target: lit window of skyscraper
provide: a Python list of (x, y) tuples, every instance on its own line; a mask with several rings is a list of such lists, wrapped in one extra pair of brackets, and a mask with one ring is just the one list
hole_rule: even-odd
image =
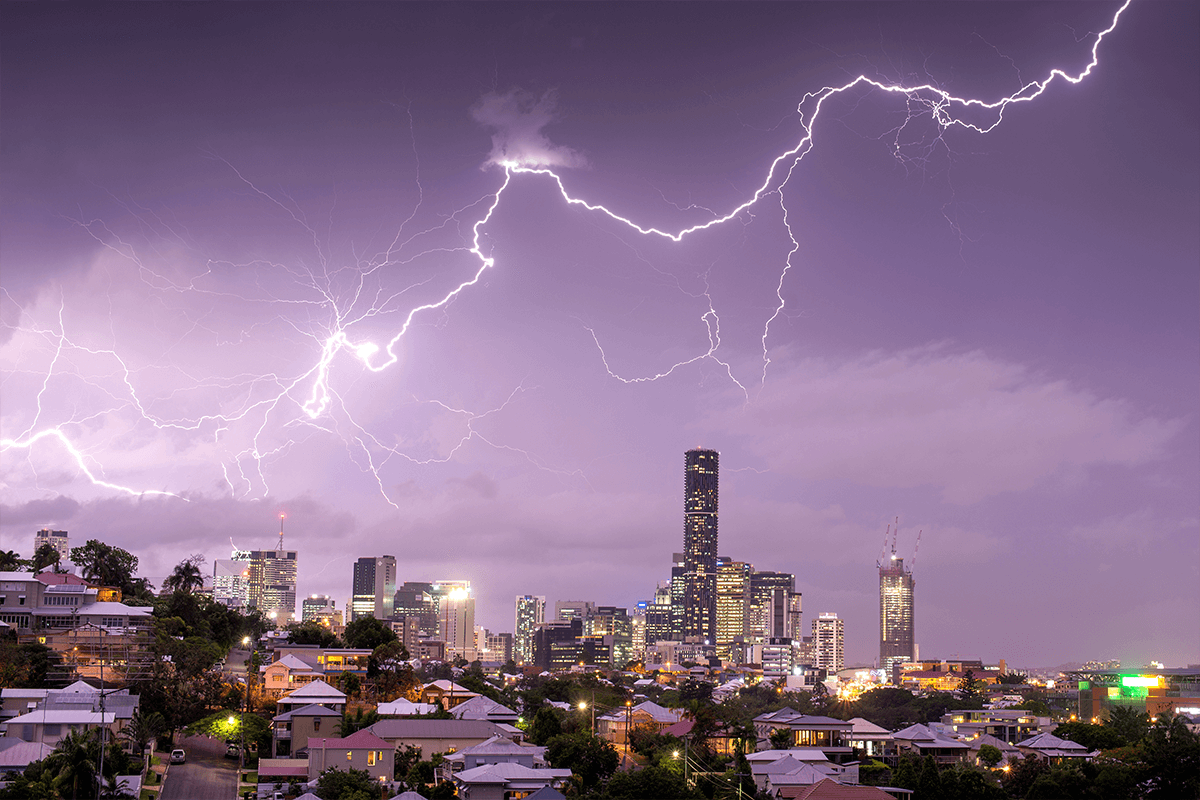
[(830, 675), (844, 668), (844, 625), (836, 613), (822, 613), (812, 623), (812, 639), (816, 657), (816, 666), (825, 669)]
[(546, 601), (544, 596), (536, 596), (526, 595), (516, 597), (516, 609), (515, 632), (513, 643), (514, 657), (517, 663), (521, 665), (533, 663), (533, 655), (534, 634), (537, 626), (544, 622)]
[(396, 590), (396, 560), (394, 556), (386, 555), (379, 557), (360, 557), (353, 566), (353, 592), (350, 613), (351, 621), (370, 615), (381, 620), (389, 619), (393, 615)]

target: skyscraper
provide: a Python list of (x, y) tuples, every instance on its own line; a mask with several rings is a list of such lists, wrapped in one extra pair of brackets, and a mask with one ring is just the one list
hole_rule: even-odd
[(475, 643), (475, 599), (470, 596), (470, 581), (441, 581), (434, 585), (435, 590), (445, 592), (440, 596), (439, 607), (439, 617), (441, 638), (445, 643), (447, 659), (464, 658), (469, 662), (476, 660), (477, 654)]
[(716, 567), (718, 540), (718, 497), (719, 455), (716, 450), (694, 449), (685, 452), (685, 498), (683, 639), (692, 638), (701, 642), (714, 643), (716, 638)]
[(531, 664), (533, 660), (534, 633), (538, 625), (544, 622), (546, 601), (544, 596), (525, 595), (516, 597), (516, 609), (515, 632), (513, 643), (514, 657), (518, 665)]
[(244, 610), (248, 603), (249, 579), (249, 566), (247, 560), (235, 560), (239, 554), (235, 552), (232, 559), (218, 559), (213, 562), (214, 571), (213, 578), (213, 597), (215, 601), (235, 609)]
[(802, 637), (802, 594), (795, 591), (795, 578), (793, 574), (769, 571), (755, 571), (750, 574), (751, 596), (747, 635), (759, 644), (771, 639), (788, 638), (798, 640)]
[(821, 613), (812, 623), (812, 639), (816, 657), (816, 666), (825, 669), (830, 675), (844, 668), (844, 629), (843, 622), (836, 613)]
[(363, 557), (358, 559), (353, 566), (351, 621), (368, 616), (381, 620), (392, 618), (396, 591), (396, 560), (394, 556), (385, 555), (378, 557)]
[(902, 558), (897, 557), (893, 551), (888, 561), (881, 561), (879, 568), (880, 594), (880, 667), (892, 676), (895, 663), (915, 660), (914, 596), (915, 583), (911, 570), (905, 569)]
[(723, 659), (732, 659), (731, 646), (738, 641), (744, 641), (747, 628), (751, 596), (751, 575), (754, 567), (746, 562), (734, 561), (726, 557), (719, 557), (717, 571), (717, 598), (716, 637), (717, 655)]
[(249, 608), (260, 610), (276, 625), (283, 626), (295, 620), (296, 604), (297, 552), (280, 549), (269, 551), (234, 551), (233, 560), (247, 562), (247, 604)]

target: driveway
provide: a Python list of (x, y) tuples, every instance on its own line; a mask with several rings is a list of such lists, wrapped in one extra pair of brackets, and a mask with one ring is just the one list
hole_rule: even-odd
[(170, 765), (160, 796), (161, 800), (231, 800), (235, 795), (237, 772), (237, 761), (223, 758), (227, 746), (220, 740), (208, 737), (200, 736), (185, 739), (178, 746), (187, 752), (187, 763)]

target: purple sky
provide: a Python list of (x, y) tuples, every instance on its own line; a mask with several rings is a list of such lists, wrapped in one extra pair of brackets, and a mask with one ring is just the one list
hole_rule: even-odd
[[(722, 451), (720, 554), (796, 574), (807, 621), (830, 610), (844, 617), (848, 663), (877, 657), (877, 570), (885, 524), (900, 517), (899, 554), (910, 557), (918, 529), (916, 634), (924, 657), (977, 657), (1034, 667), (1095, 658), (1200, 662), (1200, 308), (1199, 5), (1135, 2), (1098, 49), (1099, 66), (1078, 86), (1057, 79), (1034, 101), (1009, 106), (991, 133), (936, 126), (919, 99), (862, 86), (828, 97), (801, 162), (782, 164), (759, 201), (729, 221), (673, 242), (564, 201), (550, 177), (516, 173), (505, 187), (504, 157), (554, 166), (570, 195), (672, 233), (725, 215), (754, 196), (777, 157), (801, 143), (814, 106), (804, 96), (864, 76), (995, 102), (1057, 68), (1078, 75), (1117, 4), (316, 4), (4, 5), (2, 31), (2, 463), (0, 546), (29, 555), (33, 530), (46, 524), (133, 550), (147, 576), (161, 576), (188, 554), (273, 546), (277, 513), (288, 512), (287, 546), (300, 550), (300, 592), (347, 597), (353, 558), (393, 553), (403, 580), (471, 579), (484, 626), (510, 631), (516, 593), (626, 605), (648, 598), (682, 544), (683, 450), (700, 445)], [(415, 307), (438, 302), (480, 268), (473, 237), (493, 266), (444, 306), (415, 314), (388, 367), (385, 349)], [(948, 112), (982, 126), (997, 116), (951, 105)]]

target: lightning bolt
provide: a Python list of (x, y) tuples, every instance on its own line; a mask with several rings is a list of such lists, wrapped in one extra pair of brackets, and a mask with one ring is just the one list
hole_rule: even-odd
[[(407, 233), (424, 199), (417, 162), (418, 201), (381, 254), (345, 270), (331, 267), (316, 229), (295, 202), (261, 189), (230, 164), (226, 164), (249, 189), (280, 209), (311, 237), (320, 261), (316, 269), (265, 264), (287, 272), (312, 296), (300, 298), (213, 291), (201, 282), (225, 262), (210, 262), (207, 271), (183, 283), (145, 265), (131, 245), (94, 220), (78, 224), (106, 248), (134, 264), (145, 283), (164, 292), (208, 295), (251, 303), (291, 304), (331, 314), (323, 336), (315, 337), (295, 321), (283, 319), (298, 335), (316, 340), (321, 346), (313, 364), (291, 375), (241, 375), (218, 381), (194, 380), (194, 385), (237, 391), (244, 396), (238, 407), (187, 418), (167, 418), (149, 409), (137, 395), (134, 370), (114, 349), (90, 347), (68, 336), (60, 304), (58, 330), (21, 329), (50, 343), (53, 352), (36, 395), (34, 416), (20, 433), (0, 440), (0, 453), (31, 450), (40, 443), (52, 441), (65, 450), (80, 472), (95, 486), (132, 495), (158, 494), (187, 499), (165, 490), (137, 489), (107, 481), (96, 457), (75, 446), (67, 430), (128, 409), (160, 431), (209, 432), (215, 447), (231, 436), (236, 425), (250, 425), (250, 443), (221, 465), (223, 479), (233, 495), (270, 491), (263, 465), (284, 455), (305, 432), (341, 436), (364, 472), (373, 475), (385, 500), (395, 506), (379, 473), (388, 461), (397, 457), (418, 465), (451, 460), (469, 440), (522, 454), (535, 466), (568, 475), (580, 474), (554, 468), (526, 451), (488, 439), (473, 425), (501, 411), (526, 391), (518, 385), (501, 405), (480, 413), (438, 401), (422, 401), (464, 420), (464, 433), (442, 458), (418, 458), (372, 434), (356, 420), (331, 383), (339, 356), (347, 353), (370, 373), (379, 373), (400, 362), (399, 346), (419, 316), (445, 309), (497, 264), (485, 247), (484, 232), (515, 179), (542, 180), (556, 188), (563, 202), (638, 235), (676, 242), (743, 217), (766, 198), (776, 196), (790, 247), (775, 285), (775, 306), (763, 324), (760, 387), (765, 384), (770, 363), (769, 340), (772, 324), (787, 311), (783, 291), (800, 245), (789, 218), (785, 190), (796, 169), (816, 143), (817, 124), (828, 100), (841, 95), (876, 92), (904, 98), (904, 121), (893, 130), (889, 147), (896, 160), (907, 162), (905, 132), (919, 118), (929, 118), (938, 132), (928, 147), (941, 143), (945, 132), (956, 128), (983, 135), (1000, 126), (1009, 107), (1037, 100), (1056, 82), (1080, 84), (1099, 66), (1099, 50), (1104, 39), (1116, 29), (1131, 0), (1126, 0), (1092, 41), (1089, 63), (1074, 75), (1056, 67), (1040, 80), (1025, 82), (1017, 91), (994, 100), (955, 96), (931, 81), (910, 85), (861, 74), (841, 84), (805, 93), (796, 108), (801, 133), (794, 146), (773, 158), (754, 192), (722, 215), (691, 205), (709, 218), (673, 231), (643, 224), (606, 206), (571, 194), (562, 175), (546, 166), (517, 159), (496, 162), (503, 176), (497, 190), (460, 209), (438, 227)], [(85, 381), (113, 399), (110, 407), (49, 426), (43, 423), (43, 402), (51, 381), (71, 354), (109, 361), (117, 378), (117, 389)], [(395, 292), (370, 282), (379, 271), (434, 254), (461, 254), (474, 261), (469, 274), (435, 299), (400, 310), (405, 293), (429, 284), (431, 278)], [(584, 325), (609, 376), (628, 385), (660, 380), (687, 366), (706, 360), (715, 362), (750, 402), (749, 388), (735, 376), (731, 363), (721, 357), (720, 317), (707, 289), (691, 296), (708, 301), (699, 321), (707, 334), (708, 348), (649, 375), (628, 377), (615, 371), (594, 327)], [(438, 230), (451, 229), (476, 207), (483, 207), (460, 247), (422, 246), (421, 242)], [(383, 344), (353, 336), (354, 329), (370, 319), (402, 312), (403, 316), (393, 335)], [(270, 444), (272, 422), (293, 434), (287, 442)], [(343, 272), (354, 272), (349, 291), (339, 291), (336, 285)], [(151, 222), (183, 240), (170, 224), (155, 216)], [(235, 266), (255, 270), (265, 265), (257, 262)], [(400, 260), (399, 255), (414, 246), (417, 252)]]

